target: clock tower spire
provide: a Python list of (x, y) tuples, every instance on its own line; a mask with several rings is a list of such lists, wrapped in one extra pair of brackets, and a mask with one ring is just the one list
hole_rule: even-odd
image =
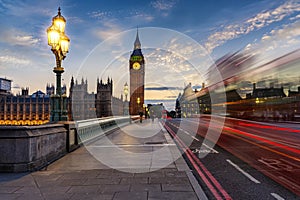
[(141, 49), (141, 44), (139, 38), (138, 29), (137, 27), (136, 39), (134, 43), (134, 50), (139, 49)]
[(129, 60), (130, 82), (130, 94), (129, 111), (130, 115), (137, 115), (140, 113), (138, 112), (143, 112), (144, 99), (145, 69), (145, 62), (144, 57), (141, 50), (141, 42), (140, 42), (138, 29), (137, 29), (135, 42), (134, 43), (134, 48)]

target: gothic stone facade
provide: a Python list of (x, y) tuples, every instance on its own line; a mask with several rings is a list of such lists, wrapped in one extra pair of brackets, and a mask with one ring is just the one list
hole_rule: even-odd
[(103, 117), (114, 116), (119, 116), (123, 115), (123, 110), (124, 104), (122, 96), (121, 95), (121, 99), (117, 98), (113, 96), (113, 80), (108, 78), (107, 83), (104, 83), (101, 79), (100, 83), (98, 79), (97, 84), (97, 92), (95, 105), (96, 107), (96, 114), (97, 118)]

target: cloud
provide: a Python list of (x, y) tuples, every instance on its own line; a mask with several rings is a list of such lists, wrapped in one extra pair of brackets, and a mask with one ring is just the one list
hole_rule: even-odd
[(104, 40), (121, 32), (125, 30), (124, 26), (120, 22), (120, 18), (124, 20), (129, 22), (129, 24), (142, 24), (146, 22), (150, 22), (154, 20), (154, 16), (150, 14), (144, 13), (140, 11), (130, 10), (117, 10), (113, 12), (101, 11), (96, 11), (89, 13), (89, 16), (98, 20), (100, 27), (96, 27), (96, 30), (93, 31), (96, 36), (102, 40)]
[(144, 20), (142, 21), (150, 22), (154, 20), (154, 16), (146, 13), (143, 13), (138, 11), (133, 13), (132, 14), (129, 18), (134, 20), (137, 21)]
[(0, 56), (0, 67), (1, 69), (8, 68), (8, 64), (9, 66), (13, 65), (15, 66), (26, 65), (26, 66), (31, 64), (31, 61), (30, 60), (19, 57), (8, 55), (4, 55)]
[(84, 21), (84, 20), (78, 17), (73, 17), (75, 16), (71, 17), (73, 16), (69, 17), (68, 18), (68, 23), (79, 24), (79, 23), (83, 23)]
[(283, 20), (285, 17), (290, 15), (295, 12), (300, 11), (300, 4), (297, 2), (290, 1), (283, 4), (272, 10), (262, 12), (253, 17), (248, 19), (240, 24), (233, 24), (225, 26), (222, 31), (216, 32), (209, 36), (207, 41), (205, 44), (206, 49), (210, 52), (215, 48), (223, 44), (227, 41), (249, 33), (255, 30), (257, 30), (276, 22)]
[(296, 20), (300, 18), (300, 14), (299, 14), (295, 16), (290, 18), (291, 21)]
[(285, 25), (279, 29), (274, 29), (272, 30), (268, 33), (264, 34), (258, 43), (249, 44), (245, 49), (246, 50), (250, 51), (254, 51), (258, 54), (261, 53), (265, 54), (269, 51), (273, 51), (274, 50), (278, 51), (285, 48), (290, 50), (299, 48), (300, 40), (300, 22), (298, 21), (295, 22), (291, 24)]
[(2, 31), (0, 34), (0, 42), (5, 43), (9, 45), (31, 46), (36, 45), (40, 42), (40, 39), (34, 37), (34, 36), (19, 30), (15, 29), (8, 29), (10, 30)]
[(151, 6), (159, 11), (166, 11), (171, 10), (174, 6), (176, 2), (172, 0), (168, 1), (164, 0), (155, 0), (157, 1), (152, 1), (150, 4)]
[(175, 99), (179, 96), (171, 95), (173, 96), (165, 96), (166, 99)]
[(39, 41), (39, 39), (35, 38), (31, 35), (16, 35), (16, 36), (12, 38), (13, 43), (17, 45), (23, 45), (27, 46), (30, 45), (34, 45), (38, 43)]
[(106, 39), (119, 33), (122, 31), (122, 27), (115, 23), (114, 20), (109, 20), (111, 21), (107, 21), (103, 22), (102, 27), (95, 30), (95, 32), (96, 36), (102, 40), (106, 40)]
[(88, 15), (93, 18), (101, 20), (107, 17), (112, 16), (112, 12), (104, 11), (92, 11), (94, 12), (89, 12)]
[(97, 11), (89, 12), (88, 14), (90, 17), (100, 21), (101, 22), (112, 21), (112, 20), (116, 21), (120, 19), (121, 18), (127, 21), (128, 20), (132, 23), (138, 24), (142, 22), (150, 22), (154, 20), (154, 16), (151, 14), (144, 12), (139, 9), (122, 9), (124, 10), (105, 11)]
[(21, 16), (23, 17), (28, 16), (39, 15), (39, 17), (42, 16), (48, 16), (46, 17), (52, 16), (53, 12), (46, 6), (36, 6), (35, 2), (34, 5), (30, 5), (30, 3), (21, 1), (11, 1), (1, 0), (0, 3), (0, 7), (2, 7), (2, 12), (5, 12), (10, 15), (17, 16)]

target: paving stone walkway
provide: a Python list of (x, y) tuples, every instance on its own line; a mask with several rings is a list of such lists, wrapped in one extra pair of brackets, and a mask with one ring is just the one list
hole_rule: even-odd
[[(63, 200), (67, 199), (82, 200), (91, 200), (95, 199), (100, 200), (160, 200), (164, 199), (175, 200), (188, 200), (207, 199), (191, 172), (183, 158), (181, 157), (177, 148), (168, 134), (156, 120), (153, 124), (150, 120), (142, 123), (132, 124), (115, 131), (107, 136), (107, 141), (101, 139), (93, 143), (80, 148), (51, 164), (46, 168), (40, 171), (29, 173), (4, 173), (0, 174), (0, 200), (16, 199), (29, 200)], [(98, 154), (106, 154), (117, 147), (134, 155), (141, 152), (145, 153), (154, 152), (164, 147), (168, 147), (170, 154), (162, 154), (163, 159), (156, 159), (157, 155), (151, 154), (149, 163), (146, 156), (141, 164), (131, 156), (125, 157), (127, 162), (121, 161), (118, 167), (109, 167), (98, 160), (104, 156), (97, 157)], [(117, 157), (113, 153), (109, 156), (122, 160), (121, 157)], [(166, 160), (172, 161), (165, 167)], [(98, 151), (91, 152), (94, 148)], [(142, 132), (143, 138), (139, 136)]]

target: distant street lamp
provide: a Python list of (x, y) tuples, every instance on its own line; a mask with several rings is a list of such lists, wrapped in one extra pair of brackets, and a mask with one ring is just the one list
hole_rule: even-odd
[(52, 24), (47, 30), (48, 41), (48, 45), (51, 46), (51, 50), (54, 54), (56, 59), (56, 65), (53, 70), (56, 75), (56, 94), (51, 96), (51, 112), (50, 121), (68, 121), (67, 108), (67, 99), (66, 94), (62, 95), (61, 79), (61, 75), (64, 71), (64, 69), (61, 65), (62, 61), (65, 58), (69, 48), (70, 40), (65, 34), (65, 30), (66, 20), (61, 14), (61, 10), (59, 6), (58, 11), (58, 15), (52, 18)]
[(142, 111), (141, 110), (140, 105), (141, 100), (140, 102), (140, 97), (138, 97), (137, 100), (138, 108), (138, 112)]
[(128, 86), (127, 81), (124, 86), (124, 89), (125, 101), (127, 101), (128, 93), (129, 93), (128, 90)]
[(138, 106), (140, 103), (140, 98), (138, 96), (137, 101)]
[(128, 97), (129, 89), (128, 91), (128, 86), (127, 81), (124, 85), (124, 89), (122, 90), (124, 90), (125, 100), (123, 104), (124, 105), (123, 108), (123, 115), (127, 116), (128, 114), (129, 116), (129, 106)]
[(147, 105), (145, 104), (143, 104), (143, 108), (145, 115), (145, 119), (147, 119), (147, 111), (148, 113)]

